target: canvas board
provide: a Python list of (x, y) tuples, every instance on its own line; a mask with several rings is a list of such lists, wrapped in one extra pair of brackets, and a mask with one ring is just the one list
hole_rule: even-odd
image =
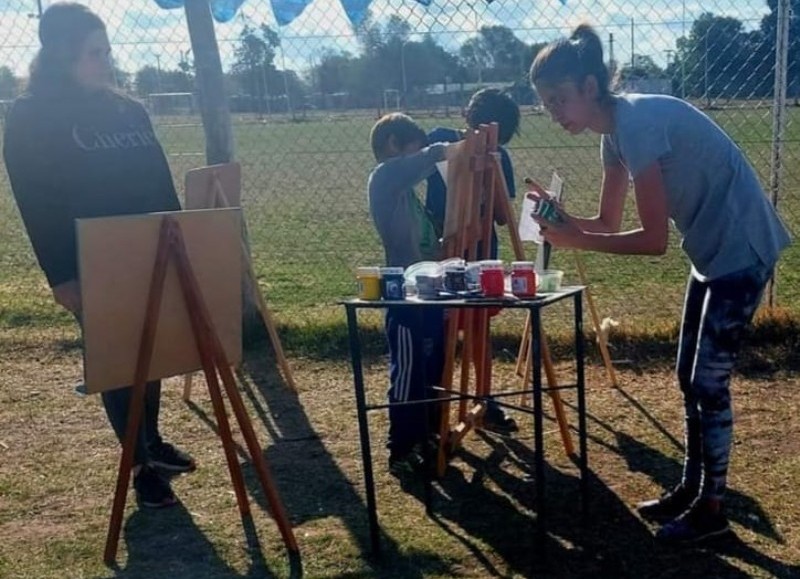
[[(90, 394), (127, 386), (133, 383), (161, 224), (168, 214), (176, 219), (182, 231), (190, 263), (229, 363), (235, 366), (241, 364), (241, 295), (242, 263), (241, 240), (241, 209), (232, 208), (83, 219), (77, 221), (77, 230), (85, 355), (84, 368), (86, 387)], [(167, 271), (152, 361), (148, 380), (183, 374), (202, 369), (174, 263), (171, 259)]]
[[(521, 241), (533, 241), (538, 244), (542, 244), (543, 240), (540, 231), (539, 224), (531, 217), (535, 207), (535, 202), (526, 195), (523, 199), (519, 220), (518, 229)], [(551, 182), (547, 190), (556, 200), (560, 202), (563, 189), (563, 181), (557, 173), (553, 172), (551, 178)]]
[[(241, 203), (241, 166), (234, 162), (191, 169), (187, 172), (185, 178), (185, 209), (208, 209), (220, 207), (239, 207)], [(215, 175), (219, 181), (224, 192), (227, 204), (220, 202), (217, 198), (214, 182)]]

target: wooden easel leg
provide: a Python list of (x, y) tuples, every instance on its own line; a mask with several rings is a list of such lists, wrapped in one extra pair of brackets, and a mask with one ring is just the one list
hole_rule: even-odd
[(566, 454), (570, 457), (575, 456), (575, 450), (569, 430), (569, 425), (564, 410), (563, 402), (560, 395), (560, 391), (551, 389), (557, 385), (557, 380), (547, 341), (542, 327), (540, 324), (540, 332), (541, 352), (543, 365), (549, 388), (548, 392), (553, 402), (555, 415)]
[(193, 381), (193, 373), (189, 373), (184, 376), (184, 383), (183, 398), (184, 402), (189, 402), (191, 397), (191, 393)]
[(291, 369), (285, 356), (272, 314), (267, 305), (262, 293), (259, 288), (252, 264), (248, 257), (247, 262), (248, 272), (256, 299), (256, 303), (270, 337), (270, 340), (274, 350), (276, 358), (280, 366), (286, 381), (289, 386), (293, 391), (297, 391), (297, 389)]
[(284, 542), (288, 550), (295, 553), (299, 551), (289, 519), (279, 495), (254, 431), (235, 383), (233, 375), (229, 368), (225, 366), (219, 368), (223, 383), (252, 460), (261, 485), (273, 516), (281, 533)]
[(598, 344), (610, 382), (612, 387), (618, 387), (615, 370), (609, 352), (607, 339), (605, 333), (601, 331), (601, 326), (598, 314), (595, 306), (593, 297), (588, 284), (585, 268), (583, 261), (579, 254), (575, 253), (576, 265), (581, 285), (585, 286), (585, 294), (589, 308), (594, 330), (597, 336)]
[(202, 363), (210, 397), (219, 429), (219, 433), (239, 510), (242, 516), (248, 515), (250, 511), (241, 465), (239, 464), (228, 418), (218, 381), (211, 345), (206, 338), (201, 346), (199, 337), (198, 346), (200, 350)]
[[(458, 336), (459, 319), (463, 315), (461, 310), (452, 309), (448, 311), (445, 345), (445, 354), (444, 367), (440, 386), (444, 391), (443, 396), (450, 397), (452, 388), (456, 348), (456, 344)], [(436, 472), (439, 477), (443, 476), (447, 465), (447, 455), (448, 441), (450, 434), (450, 404), (449, 400), (441, 403), (440, 438), (438, 451)]]
[(127, 423), (111, 516), (104, 553), (104, 561), (110, 565), (116, 558), (118, 543), (134, 456), (134, 450), (143, 412), (146, 383), (150, 369), (162, 298), (170, 247), (170, 235), (171, 227), (169, 219), (164, 219), (160, 229), (159, 238), (149, 290), (145, 316), (140, 343)]
[[(200, 335), (213, 363), (220, 376), (238, 423), (273, 516), (292, 559), (299, 560), (299, 550), (288, 518), (273, 481), (254, 431), (237, 388), (234, 377), (220, 341), (213, 328), (210, 315), (202, 299), (200, 289), (192, 272), (184, 244), (181, 239), (175, 246), (177, 269), (185, 299), (190, 311), (195, 313), (193, 324), (197, 323)], [(215, 372), (207, 372), (210, 382), (212, 397), (216, 396), (214, 390), (219, 390)], [(180, 237), (180, 231), (176, 228), (175, 235)]]
[[(575, 453), (574, 446), (569, 430), (569, 426), (564, 409), (563, 401), (558, 390), (548, 389), (548, 392), (553, 402), (554, 410), (555, 415), (566, 454), (572, 457)], [(557, 386), (557, 379), (549, 348), (543, 328), (541, 328), (540, 334), (542, 362), (549, 388)], [(526, 349), (527, 355), (525, 361), (525, 366), (526, 376), (530, 375), (533, 353), (529, 343)], [(521, 406), (529, 406), (528, 394), (524, 392), (521, 396)], [(529, 379), (523, 378), (523, 390), (527, 391), (530, 387)], [(531, 326), (526, 325), (527, 329)]]
[(132, 391), (125, 435), (122, 447), (122, 453), (118, 473), (112, 510), (104, 553), (104, 562), (110, 565), (115, 561), (131, 473), (134, 457), (134, 450), (143, 412), (145, 391), (146, 384), (143, 382), (132, 387)]
[(515, 369), (517, 376), (524, 378), (528, 377), (530, 368), (523, 368), (528, 363), (524, 360), (529, 356), (530, 336), (530, 323), (531, 325), (530, 313), (527, 313), (519, 349)]
[[(478, 360), (473, 356), (474, 340), (474, 334), (472, 330), (472, 326), (475, 320), (475, 312), (472, 310), (460, 310), (463, 327), (463, 334), (461, 364), (460, 385), (460, 392), (462, 396), (469, 393), (470, 374), (473, 364), (478, 365)], [(458, 421), (462, 422), (466, 420), (467, 412), (467, 399), (463, 398), (459, 400), (458, 409)]]

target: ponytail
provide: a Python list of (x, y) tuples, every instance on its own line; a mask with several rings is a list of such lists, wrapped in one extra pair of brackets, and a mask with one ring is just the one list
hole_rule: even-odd
[(606, 99), (611, 95), (609, 71), (603, 60), (602, 42), (593, 28), (587, 24), (579, 24), (569, 37), (550, 43), (538, 53), (530, 69), (530, 80), (533, 85), (556, 85), (566, 81), (573, 81), (580, 89), (588, 76), (594, 76), (597, 82), (600, 102)]

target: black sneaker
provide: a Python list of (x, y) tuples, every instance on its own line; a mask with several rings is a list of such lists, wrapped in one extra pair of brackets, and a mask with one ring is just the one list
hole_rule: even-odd
[(702, 500), (698, 500), (692, 507), (676, 519), (665, 524), (656, 534), (656, 540), (664, 543), (675, 544), (690, 544), (699, 542), (709, 538), (725, 534), (731, 531), (727, 518), (721, 510), (712, 511)]
[(153, 467), (174, 473), (190, 472), (196, 469), (196, 465), (192, 457), (177, 448), (168, 442), (160, 441), (156, 443), (152, 444), (148, 450), (149, 465)]
[(138, 505), (149, 508), (162, 508), (175, 505), (177, 501), (168, 481), (163, 478), (152, 468), (144, 464), (139, 472), (134, 477), (134, 487), (136, 494)]
[(483, 423), (482, 428), (500, 434), (509, 434), (518, 432), (519, 428), (514, 419), (507, 415), (504, 410), (493, 402), (487, 402), (487, 407), (483, 417)]
[(639, 503), (636, 508), (639, 514), (642, 518), (653, 522), (664, 523), (674, 520), (685, 512), (690, 508), (697, 498), (698, 492), (693, 492), (682, 485), (678, 485), (673, 490), (666, 493), (660, 498)]
[(399, 476), (423, 472), (425, 461), (417, 446), (408, 451), (403, 452), (391, 451), (389, 459), (389, 470), (394, 476)]

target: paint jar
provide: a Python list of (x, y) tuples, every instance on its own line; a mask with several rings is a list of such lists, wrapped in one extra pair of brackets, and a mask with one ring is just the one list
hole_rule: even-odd
[(447, 265), (444, 270), (444, 289), (450, 292), (462, 292), (467, 290), (466, 273), (466, 267), (462, 264), (455, 264), (451, 265)]
[(481, 262), (481, 270), (480, 275), (481, 291), (485, 297), (503, 297), (504, 293), (504, 271), (502, 261), (496, 260), (486, 260)]
[(470, 262), (466, 264), (466, 282), (468, 290), (480, 290), (480, 276), (481, 266), (480, 262)]
[(405, 298), (404, 287), (404, 269), (401, 267), (382, 267), (380, 270), (380, 279), (381, 295), (384, 300), (402, 300)]
[(536, 296), (536, 275), (534, 269), (534, 262), (519, 261), (517, 262), (512, 262), (511, 289), (513, 295), (522, 298), (529, 298)]
[(381, 297), (380, 267), (358, 267), (356, 274), (358, 289), (358, 298), (364, 300), (379, 300)]
[(416, 280), (417, 294), (420, 299), (434, 299), (438, 297), (439, 292), (442, 288), (443, 282), (442, 276), (438, 275), (417, 275)]

